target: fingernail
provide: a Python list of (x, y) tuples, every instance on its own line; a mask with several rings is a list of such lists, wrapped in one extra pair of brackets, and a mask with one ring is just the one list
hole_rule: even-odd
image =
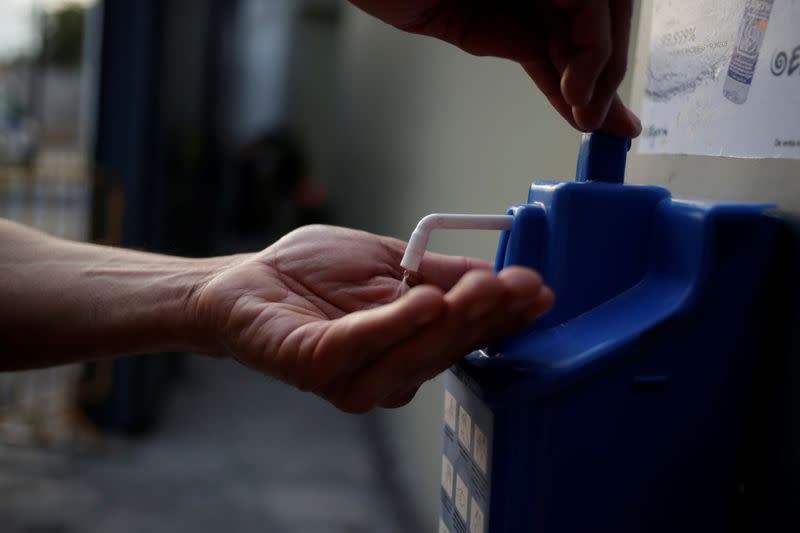
[(593, 122), (587, 122), (587, 117), (583, 116), (579, 111), (583, 108), (573, 107), (573, 117), (580, 131), (584, 133), (590, 133), (597, 129), (598, 125)]

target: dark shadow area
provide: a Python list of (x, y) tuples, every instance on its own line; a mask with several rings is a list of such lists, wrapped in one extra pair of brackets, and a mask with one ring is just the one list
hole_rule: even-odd
[(745, 447), (735, 508), (735, 531), (741, 533), (800, 531), (800, 514), (796, 505), (800, 498), (800, 403), (800, 391), (796, 386), (800, 379), (800, 316), (796, 303), (800, 300), (800, 285), (797, 275), (800, 270), (800, 219), (784, 212), (769, 281), (769, 292), (764, 304), (764, 334), (754, 376), (752, 399), (746, 425)]

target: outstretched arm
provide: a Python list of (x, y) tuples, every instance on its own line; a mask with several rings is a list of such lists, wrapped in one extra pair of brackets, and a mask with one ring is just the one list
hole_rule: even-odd
[(318, 395), (349, 412), (363, 412), (375, 406), (397, 407), (408, 402), (422, 383), (440, 373), (471, 350), (523, 328), (552, 305), (553, 295), (534, 271), (514, 267), (495, 275), (484, 261), (426, 253), (420, 272), (422, 284), (398, 299), (396, 293), (403, 273), (399, 266), (405, 242), (343, 228), (312, 226), (297, 230), (260, 253), (207, 259), (186, 259), (61, 240), (0, 219), (0, 368), (5, 370), (46, 366), (108, 356), (151, 351), (189, 351), (231, 357), (261, 372)]
[(159, 350), (191, 351), (203, 349), (207, 340), (203, 332), (187, 316), (186, 307), (194, 291), (216, 270), (230, 262), (232, 258), (186, 259), (62, 240), (0, 218), (0, 345), (3, 353), (0, 362), (1, 370), (41, 367), (100, 357)]

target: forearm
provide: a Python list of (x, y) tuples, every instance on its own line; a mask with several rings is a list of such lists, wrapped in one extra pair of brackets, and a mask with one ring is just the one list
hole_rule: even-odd
[(0, 219), (0, 358), (0, 369), (5, 370), (46, 366), (102, 357), (150, 351), (212, 351), (214, 342), (206, 328), (197, 323), (191, 307), (192, 294), (234, 258), (186, 259), (61, 240)]

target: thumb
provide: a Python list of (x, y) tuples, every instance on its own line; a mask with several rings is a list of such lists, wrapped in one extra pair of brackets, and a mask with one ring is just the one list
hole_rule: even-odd
[(330, 322), (327, 330), (318, 341), (314, 351), (314, 360), (320, 362), (323, 368), (316, 367), (321, 375), (339, 376), (351, 374), (371, 362), (392, 346), (412, 335), (420, 328), (436, 320), (447, 309), (442, 291), (434, 286), (424, 285), (413, 288), (405, 295), (392, 303), (371, 309), (355, 312)]

